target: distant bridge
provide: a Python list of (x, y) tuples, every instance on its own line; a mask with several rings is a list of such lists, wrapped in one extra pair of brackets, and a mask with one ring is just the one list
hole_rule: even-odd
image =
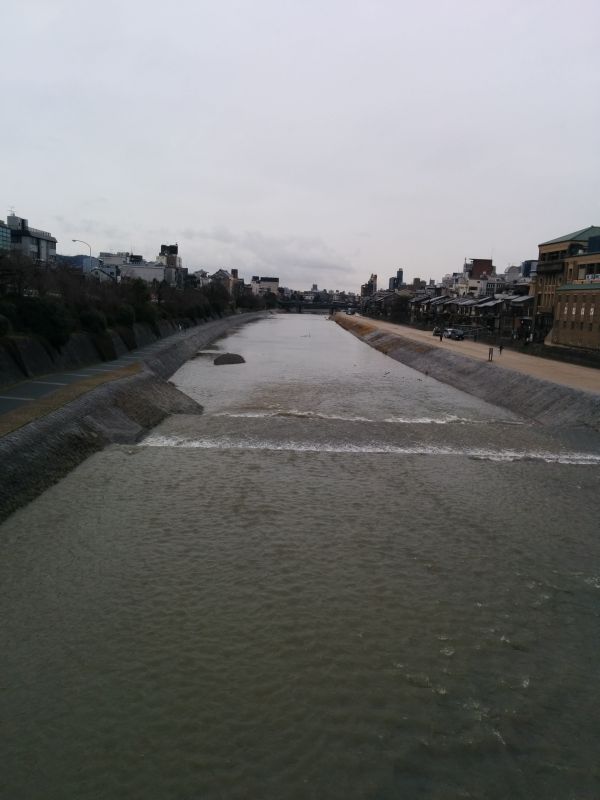
[(282, 310), (292, 313), (301, 313), (305, 311), (311, 311), (334, 312), (351, 308), (358, 310), (359, 306), (357, 304), (346, 302), (310, 302), (294, 300), (278, 300), (277, 307)]

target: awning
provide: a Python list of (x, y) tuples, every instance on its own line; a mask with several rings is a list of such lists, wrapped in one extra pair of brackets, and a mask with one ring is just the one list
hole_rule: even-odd
[(499, 299), (498, 300), (494, 299), (480, 304), (478, 308), (491, 308), (497, 306), (497, 305), (502, 304), (503, 300)]

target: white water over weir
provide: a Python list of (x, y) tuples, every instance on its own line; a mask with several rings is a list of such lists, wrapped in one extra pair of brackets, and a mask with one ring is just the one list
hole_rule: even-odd
[[(600, 445), (593, 432), (542, 425), (438, 382), (372, 349), (322, 316), (280, 315), (246, 326), (190, 360), (170, 378), (178, 390), (204, 407), (204, 414), (174, 413), (136, 444), (114, 444), (91, 458), (0, 526), (0, 648), (4, 665), (0, 717), (7, 728), (1, 747), (3, 792), (13, 800), (45, 798), (319, 798), (560, 798), (600, 796), (597, 750), (600, 715), (595, 713), (600, 592)], [(215, 351), (242, 355), (246, 363), (214, 366)]]

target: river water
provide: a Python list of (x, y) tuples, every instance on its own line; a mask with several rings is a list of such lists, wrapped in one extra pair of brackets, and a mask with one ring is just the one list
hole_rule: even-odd
[(200, 354), (171, 378), (206, 408), (203, 416), (172, 416), (137, 446), (113, 446), (94, 456), (0, 527), (1, 711), (0, 796), (11, 799), (341, 798), (565, 798), (600, 798), (600, 535), (600, 446), (586, 434), (548, 430), (414, 372), (368, 347), (324, 317), (289, 314), (247, 325), (214, 348), (244, 355), (245, 365), (213, 366), (214, 352)]

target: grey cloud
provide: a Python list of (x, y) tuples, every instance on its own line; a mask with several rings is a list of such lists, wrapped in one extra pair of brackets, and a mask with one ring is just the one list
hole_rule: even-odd
[[(94, 3), (77, 0), (22, 0), (4, 4), (2, 22), (6, 31), (0, 51), (4, 67), (3, 107), (8, 110), (0, 130), (0, 204), (5, 211), (11, 204), (35, 226), (56, 234), (61, 252), (70, 252), (72, 237), (88, 240), (95, 250), (130, 249), (154, 258), (162, 241), (178, 241), (184, 265), (237, 266), (247, 271), (276, 272), (286, 285), (355, 289), (374, 271), (382, 284), (402, 265), (406, 276), (437, 277), (460, 268), (465, 254), (486, 255), (494, 242), (496, 265), (535, 256), (538, 242), (595, 222), (600, 151), (598, 147), (600, 51), (596, 34), (600, 17), (599, 0), (546, 3), (514, 0), (408, 3), (391, 0), (332, 0), (304, 3), (185, 0), (169, 5), (155, 0)], [(556, 58), (575, 19), (585, 20), (566, 58)], [(553, 119), (557, 98), (568, 98), (568, 115)]]
[(78, 221), (72, 222), (74, 229), (100, 237), (105, 237), (114, 240), (121, 240), (126, 241), (131, 238), (131, 232), (123, 228), (114, 225), (108, 224), (87, 218), (83, 218)]
[(216, 227), (211, 230), (192, 229), (188, 228), (182, 231), (182, 236), (186, 239), (224, 245), (231, 250), (232, 266), (236, 266), (234, 262), (236, 257), (241, 260), (242, 265), (263, 272), (283, 272), (287, 275), (303, 276), (304, 281), (316, 282), (322, 276), (339, 275), (347, 272), (351, 268), (347, 260), (335, 253), (319, 237), (304, 237), (295, 235), (279, 236), (271, 236), (255, 231), (248, 231), (237, 234), (224, 227)]

